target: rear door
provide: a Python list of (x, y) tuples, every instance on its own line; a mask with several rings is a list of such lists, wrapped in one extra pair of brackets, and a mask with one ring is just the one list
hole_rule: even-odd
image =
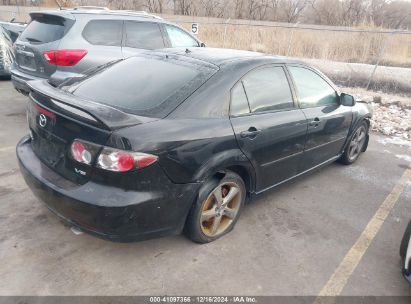
[(126, 21), (124, 22), (123, 43), (123, 48), (122, 46), (123, 56), (126, 58), (134, 55), (144, 50), (151, 50), (164, 48), (166, 46), (163, 34), (162, 33), (161, 28), (158, 23), (152, 22)]
[[(81, 33), (74, 33), (62, 42), (61, 48), (67, 49), (74, 48), (87, 50), (88, 54), (74, 67), (61, 67), (62, 70), (68, 69), (67, 70), (79, 73), (83, 73), (86, 71), (111, 61), (121, 59), (123, 58), (121, 47), (123, 27), (123, 20), (103, 19), (99, 19), (95, 20), (91, 20), (86, 23)], [(74, 47), (71, 41), (76, 41), (76, 45)], [(80, 34), (84, 40), (77, 38)]]
[(43, 54), (44, 52), (52, 50), (57, 50), (62, 39), (74, 23), (74, 19), (68, 15), (64, 17), (50, 14), (36, 13), (31, 14), (32, 20), (15, 43), (16, 59), (17, 68), (25, 73), (38, 77), (47, 78), (56, 71), (56, 66), (48, 63)]
[(277, 65), (260, 67), (250, 72), (241, 79), (232, 90), (230, 111), (231, 121), (239, 146), (252, 163), (257, 173), (257, 191), (261, 191), (294, 176), (298, 173), (298, 169), (304, 146), (307, 129), (306, 119), (302, 111), (295, 105), (286, 74), (283, 66)]
[(347, 137), (352, 120), (352, 107), (347, 107), (340, 104), (339, 95), (330, 83), (324, 77), (308, 67), (302, 66), (288, 66), (291, 75), (296, 88), (300, 106), (306, 116), (308, 123), (308, 131), (305, 145), (304, 158), (301, 169), (304, 171), (327, 161), (337, 156), (341, 151)]

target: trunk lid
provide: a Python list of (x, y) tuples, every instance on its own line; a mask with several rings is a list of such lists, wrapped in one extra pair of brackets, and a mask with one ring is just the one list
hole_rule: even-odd
[(30, 75), (38, 77), (47, 78), (55, 72), (57, 68), (56, 65), (50, 64), (48, 63), (43, 54), (45, 51), (58, 50), (59, 45), (61, 40), (65, 35), (74, 23), (76, 19), (71, 15), (61, 16), (52, 14), (42, 13), (32, 13), (31, 16), (32, 20), (15, 43), (16, 64), (18, 69)]
[[(80, 184), (87, 182), (93, 174), (93, 167), (76, 162), (71, 158), (70, 150), (73, 140), (78, 139), (102, 146), (107, 144), (117, 148), (124, 149), (123, 139), (113, 136), (113, 131), (118, 129), (151, 121), (156, 119), (140, 117), (124, 113), (116, 109), (85, 100), (81, 100), (51, 86), (44, 81), (28, 82), (32, 90), (27, 110), (27, 117), (32, 139), (32, 148), (36, 155), (48, 166), (67, 179)], [(92, 156), (96, 158), (98, 154)]]

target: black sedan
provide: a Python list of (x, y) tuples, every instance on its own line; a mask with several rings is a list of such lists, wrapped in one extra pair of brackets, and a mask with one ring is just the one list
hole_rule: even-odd
[(44, 81), (30, 83), (31, 90), (27, 113), (30, 135), (22, 139), (17, 146), (17, 154), (21, 169), (27, 183), (33, 191), (55, 214), (84, 231), (113, 240), (128, 241), (179, 233), (184, 230), (193, 241), (203, 243), (213, 241), (232, 230), (246, 201), (259, 194), (302, 174), (338, 160), (345, 164), (352, 164), (367, 149), (370, 111), (364, 104), (356, 103), (353, 97), (339, 92), (332, 82), (318, 71), (300, 62), (256, 53), (228, 50), (190, 49), (149, 52), (101, 67), (81, 78), (68, 80), (57, 88)]

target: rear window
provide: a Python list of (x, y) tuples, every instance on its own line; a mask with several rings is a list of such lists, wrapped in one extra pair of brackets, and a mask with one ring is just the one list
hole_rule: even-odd
[(32, 43), (39, 43), (37, 44), (47, 43), (59, 40), (64, 36), (66, 29), (66, 25), (67, 21), (63, 18), (57, 16), (47, 15), (43, 15), (39, 16), (35, 16), (23, 32), (19, 38), (24, 41), (28, 41)]
[(86, 26), (83, 31), (83, 37), (90, 43), (94, 45), (115, 46), (121, 46), (122, 30), (122, 21), (116, 20), (94, 20), (89, 22)]
[(144, 116), (161, 118), (166, 116), (205, 82), (217, 71), (209, 66), (197, 65), (190, 62), (164, 57), (142, 57), (132, 57), (114, 65), (74, 86), (76, 88), (65, 88), (75, 95), (85, 99), (105, 104), (122, 110), (126, 112)]

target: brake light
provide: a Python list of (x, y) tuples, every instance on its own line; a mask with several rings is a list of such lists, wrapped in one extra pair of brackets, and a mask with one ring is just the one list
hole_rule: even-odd
[(83, 57), (87, 55), (87, 50), (53, 50), (51, 51), (47, 51), (43, 53), (44, 57), (50, 65), (51, 64), (52, 64), (60, 66), (73, 66), (77, 64)]
[(154, 155), (144, 153), (124, 151), (110, 148), (104, 148), (101, 152), (98, 158), (97, 163), (97, 167), (107, 170), (111, 171), (120, 172), (124, 172), (129, 171), (133, 169), (140, 169), (148, 166), (154, 163), (158, 160), (158, 157)]
[(89, 149), (87, 149), (86, 144), (80, 141), (76, 140), (72, 143), (71, 148), (71, 154), (74, 160), (78, 161), (78, 162), (90, 165), (92, 161), (92, 151), (89, 151)]

